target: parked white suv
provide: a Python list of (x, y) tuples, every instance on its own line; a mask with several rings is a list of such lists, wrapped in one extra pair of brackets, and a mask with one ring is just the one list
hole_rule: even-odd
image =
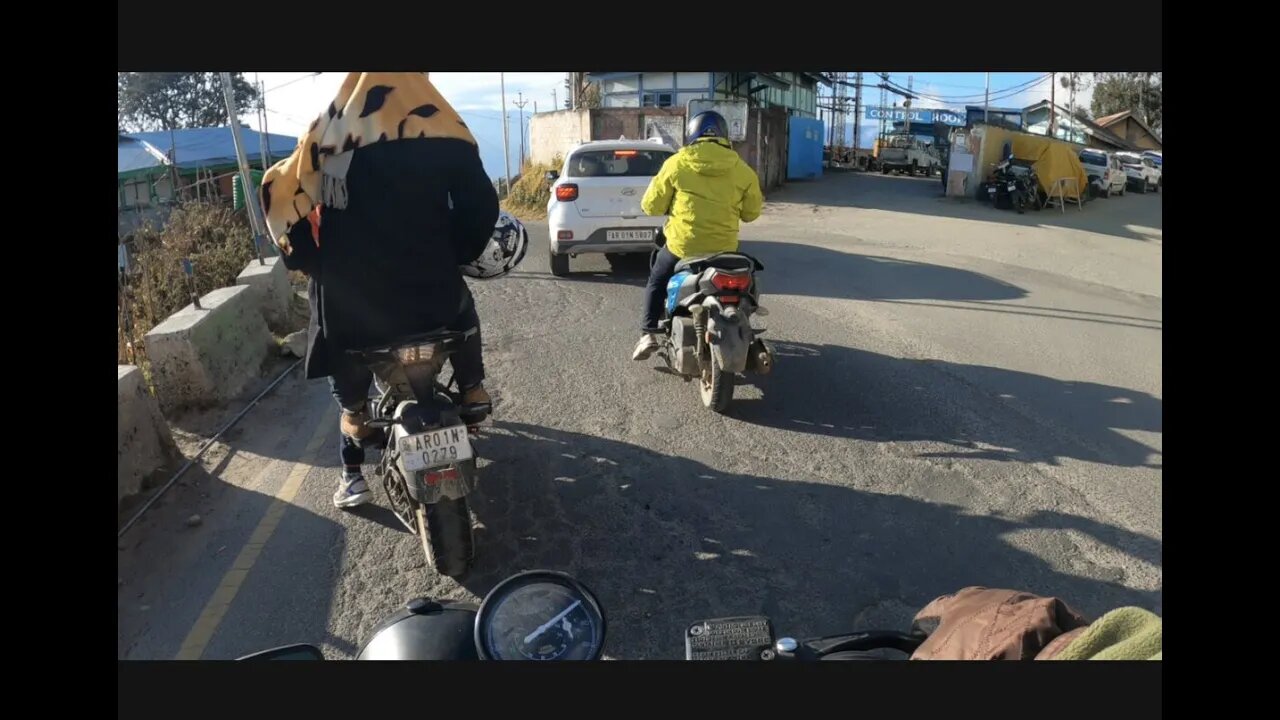
[(1083, 149), (1078, 156), (1090, 183), (1096, 190), (1098, 195), (1108, 199), (1113, 192), (1124, 195), (1127, 185), (1127, 176), (1119, 160), (1111, 153), (1103, 150), (1093, 149)]
[(1125, 170), (1130, 185), (1145, 193), (1153, 190), (1158, 192), (1161, 185), (1161, 169), (1157, 167), (1151, 158), (1132, 152), (1116, 153)]
[(570, 257), (585, 253), (625, 254), (652, 252), (657, 231), (664, 225), (665, 217), (644, 215), (640, 203), (652, 179), (676, 150), (659, 140), (624, 140), (614, 141), (593, 141), (576, 146), (568, 155), (561, 170), (547, 173), (551, 184), (551, 195), (547, 207), (549, 234), (549, 259), (552, 273), (557, 276), (568, 275)]

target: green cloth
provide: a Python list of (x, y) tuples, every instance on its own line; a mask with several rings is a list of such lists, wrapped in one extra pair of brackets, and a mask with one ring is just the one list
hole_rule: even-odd
[(1070, 642), (1065, 649), (1054, 658), (1058, 660), (1162, 660), (1162, 619), (1149, 611), (1135, 607), (1126, 607), (1111, 611), (1089, 626), (1081, 635)]

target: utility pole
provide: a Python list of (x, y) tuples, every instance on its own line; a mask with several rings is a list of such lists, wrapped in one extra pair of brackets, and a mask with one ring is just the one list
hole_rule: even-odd
[(559, 109), (557, 91), (554, 87), (552, 90), (553, 99), (553, 103), (552, 108), (553, 108), (553, 112)]
[(990, 72), (987, 72), (985, 76), (985, 88), (984, 111), (983, 120), (984, 118), (984, 123), (989, 123), (990, 86)]
[(853, 142), (854, 156), (855, 164), (857, 161), (857, 154), (860, 144), (860, 129), (862, 86), (863, 76), (862, 72), (856, 72), (854, 131), (854, 138)]
[(264, 172), (270, 167), (269, 138), (267, 131), (267, 114), (265, 106), (265, 87), (263, 83), (258, 82), (259, 95), (258, 102), (260, 133), (260, 151), (262, 166)]
[(519, 109), (519, 118), (518, 129), (520, 133), (520, 167), (523, 168), (525, 157), (524, 129), (524, 122), (523, 109), (529, 102), (522, 99), (522, 91), (518, 93), (518, 100), (511, 103)]
[[(904, 103), (907, 109), (904, 118), (905, 122), (904, 127), (909, 141), (911, 134), (911, 114), (913, 107), (912, 98), (908, 97)], [(908, 95), (913, 95), (913, 75), (909, 75), (907, 87)]]
[(1078, 73), (1068, 73), (1069, 85), (1069, 110), (1068, 127), (1067, 132), (1069, 141), (1072, 136), (1071, 130), (1075, 121), (1075, 99), (1077, 79)]
[(509, 131), (508, 114), (506, 109), (505, 94), (505, 73), (500, 72), (500, 82), (501, 104), (503, 112), (503, 131), (504, 153), (505, 177), (505, 192), (509, 194), (511, 182), (511, 178), (509, 156)]
[(241, 177), (242, 187), (246, 195), (246, 205), (253, 230), (255, 234), (254, 243), (256, 253), (260, 264), (265, 264), (262, 254), (262, 244), (265, 234), (265, 221), (261, 214), (261, 206), (255, 197), (249, 197), (253, 190), (237, 111), (231, 75), (228, 71), (220, 74), (223, 87), (223, 92), (228, 114)]
[(1056, 72), (1051, 73), (1051, 95), (1050, 99), (1048, 136), (1056, 139), (1055, 121), (1056, 119), (1056, 102), (1055, 98), (1056, 92)]

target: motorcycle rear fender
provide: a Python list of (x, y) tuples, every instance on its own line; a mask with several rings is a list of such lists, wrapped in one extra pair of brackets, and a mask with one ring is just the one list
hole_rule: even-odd
[[(407, 484), (409, 493), (414, 500), (425, 505), (433, 504), (445, 499), (461, 499), (474, 490), (478, 476), (475, 460), (473, 459), (447, 466), (413, 473)], [(438, 474), (451, 469), (456, 470), (456, 478), (427, 480), (433, 478), (439, 478)]]
[(745, 372), (750, 348), (753, 338), (748, 314), (733, 306), (723, 306), (716, 297), (710, 296), (702, 303), (708, 312), (708, 333), (712, 355), (714, 360), (724, 372), (740, 373)]

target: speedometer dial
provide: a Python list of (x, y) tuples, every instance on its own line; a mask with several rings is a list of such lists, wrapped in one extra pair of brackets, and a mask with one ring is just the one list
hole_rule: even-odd
[(597, 660), (603, 652), (605, 622), (601, 609), (593, 594), (583, 585), (566, 574), (546, 571), (533, 571), (514, 576), (494, 588), (483, 601), (476, 622), (476, 644), (481, 657), (488, 660)]

